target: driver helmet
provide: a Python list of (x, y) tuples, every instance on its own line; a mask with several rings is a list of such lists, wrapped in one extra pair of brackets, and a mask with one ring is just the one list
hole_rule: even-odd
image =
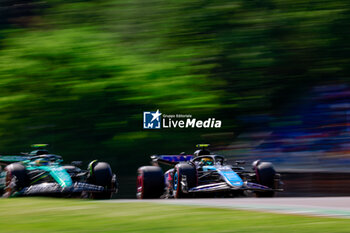
[(204, 158), (202, 158), (200, 162), (200, 165), (205, 166), (209, 166), (214, 165), (214, 160), (212, 158), (206, 157)]
[(49, 165), (49, 158), (40, 158), (35, 160), (35, 164), (38, 166), (45, 166)]

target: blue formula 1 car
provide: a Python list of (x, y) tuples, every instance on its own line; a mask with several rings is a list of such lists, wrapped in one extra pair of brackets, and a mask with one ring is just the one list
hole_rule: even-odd
[(81, 161), (76, 161), (69, 165), (62, 164), (62, 156), (51, 154), (44, 148), (45, 144), (38, 144), (33, 146), (38, 148), (30, 153), (25, 153), (21, 155), (14, 155), (0, 156), (0, 191), (4, 197), (44, 195), (49, 196), (78, 197), (88, 197), (96, 199), (107, 199), (111, 198), (112, 194), (117, 192), (117, 186), (116, 175), (113, 173), (109, 164), (104, 162), (97, 162), (97, 160), (91, 162), (86, 170), (82, 170), (77, 166), (81, 165)]
[[(252, 165), (252, 171), (248, 171), (241, 167), (244, 161), (237, 161), (233, 164), (227, 164), (223, 156), (211, 154), (206, 148), (208, 144), (201, 144), (196, 146), (201, 148), (192, 155), (171, 155), (151, 156), (153, 166), (143, 166), (138, 169), (137, 184), (137, 198), (141, 199), (152, 198), (162, 198), (203, 197), (248, 196), (253, 193), (258, 197), (272, 197), (277, 192), (283, 191), (282, 187), (281, 176), (275, 170), (272, 164), (267, 162), (255, 161)], [(174, 167), (164, 173), (159, 164), (169, 165)]]

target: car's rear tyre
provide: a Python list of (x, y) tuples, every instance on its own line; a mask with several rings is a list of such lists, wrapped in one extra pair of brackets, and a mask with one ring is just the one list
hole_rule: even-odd
[(189, 197), (189, 194), (183, 192), (182, 182), (181, 182), (185, 175), (186, 178), (187, 186), (186, 188), (189, 189), (194, 187), (197, 186), (198, 179), (197, 178), (197, 171), (195, 167), (189, 164), (185, 163), (180, 163), (178, 164), (177, 164), (174, 170), (173, 181), (173, 195), (176, 199), (177, 198)]
[(143, 199), (158, 198), (164, 193), (165, 183), (164, 176), (163, 172), (161, 168), (157, 166), (143, 166), (138, 169), (137, 174), (137, 184), (136, 197), (139, 199)]
[[(265, 162), (259, 162), (254, 169), (255, 170), (257, 183), (266, 186), (270, 188), (275, 189), (275, 178), (276, 172), (272, 164), (273, 163)], [(276, 194), (275, 193), (274, 191), (267, 191), (263, 192), (255, 192), (256, 196), (259, 197), (272, 197)]]
[(99, 162), (95, 164), (94, 164), (90, 171), (89, 182), (90, 183), (94, 184), (95, 185), (102, 186), (108, 191), (106, 191), (99, 193), (91, 193), (91, 197), (94, 199), (109, 199), (112, 197), (113, 179), (113, 173), (111, 168), (109, 164), (105, 162)]
[(3, 197), (9, 197), (15, 193), (15, 192), (19, 191), (29, 185), (29, 178), (27, 174), (27, 172), (25, 168), (22, 164), (18, 163), (13, 163), (5, 167), (6, 175), (6, 184)]

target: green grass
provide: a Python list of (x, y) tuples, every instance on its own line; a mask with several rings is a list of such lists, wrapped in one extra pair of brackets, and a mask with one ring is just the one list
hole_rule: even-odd
[(350, 229), (350, 220), (344, 219), (317, 217), (309, 217), (266, 213), (213, 208), (168, 205), (144, 203), (110, 203), (81, 200), (38, 198), (14, 198), (12, 199), (0, 199), (0, 232), (90, 232), (174, 232), (178, 233), (193, 232), (231, 232), (248, 233), (252, 232), (287, 233), (295, 232), (302, 233), (315, 232), (336, 233), (340, 232), (349, 233)]

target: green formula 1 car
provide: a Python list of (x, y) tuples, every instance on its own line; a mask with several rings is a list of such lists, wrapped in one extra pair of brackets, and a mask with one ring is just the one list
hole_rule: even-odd
[(109, 164), (104, 162), (92, 161), (86, 170), (80, 169), (81, 161), (76, 161), (69, 165), (62, 165), (63, 160), (61, 156), (50, 153), (44, 148), (45, 144), (36, 144), (37, 149), (29, 153), (24, 153), (23, 155), (7, 156), (0, 156), (0, 190), (3, 197), (45, 195), (52, 196), (75, 197), (85, 197), (99, 199), (107, 199), (111, 198), (112, 194), (117, 192), (117, 183), (116, 176), (113, 172)]

